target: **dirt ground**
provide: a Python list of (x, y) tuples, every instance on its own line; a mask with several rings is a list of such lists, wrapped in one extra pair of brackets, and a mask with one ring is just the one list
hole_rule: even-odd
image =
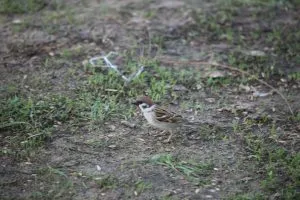
[[(299, 1), (261, 0), (245, 1), (237, 0), (227, 1), (189, 0), (185, 1), (169, 0), (162, 1), (156, 0), (143, 1), (133, 0), (100, 0), (40, 1), (28, 0), (27, 8), (15, 6), (3, 0), (0, 18), (1, 134), (0, 199), (197, 199), (297, 199), (300, 195), (300, 103), (300, 45)], [(176, 133), (169, 143), (164, 142), (168, 135), (161, 135), (158, 130), (149, 127), (139, 111), (130, 103), (137, 97), (146, 93), (159, 104), (169, 104), (170, 109), (178, 112), (189, 119), (203, 124), (196, 130)], [(136, 71), (138, 65), (145, 65), (146, 69), (133, 83), (125, 84), (121, 77), (112, 71), (93, 67), (87, 61), (92, 57), (106, 54), (111, 51), (118, 52), (120, 56), (115, 61), (126, 74)]]

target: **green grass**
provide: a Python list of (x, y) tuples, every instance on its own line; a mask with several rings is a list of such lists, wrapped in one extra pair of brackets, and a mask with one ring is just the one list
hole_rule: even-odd
[(265, 177), (261, 184), (263, 189), (272, 194), (278, 193), (282, 199), (295, 199), (299, 194), (298, 190), (300, 186), (300, 153), (291, 154), (289, 155), (287, 151), (281, 148), (273, 149), (268, 151), (267, 159), (269, 160), (265, 167), (266, 171), (265, 172)]
[(119, 183), (118, 179), (115, 177), (111, 175), (109, 175), (99, 178), (93, 178), (96, 183), (100, 188), (104, 190), (113, 189), (117, 187)]
[(35, 12), (39, 10), (44, 7), (47, 2), (44, 0), (1, 0), (0, 3), (0, 13), (9, 14), (14, 13), (12, 14), (28, 13)]
[[(88, 78), (88, 83), (85, 89), (89, 91), (95, 91), (100, 94), (101, 90), (101, 95), (105, 96), (109, 93), (111, 98), (115, 96), (117, 102), (121, 98), (135, 98), (146, 93), (153, 98), (154, 101), (159, 101), (163, 99), (167, 95), (172, 93), (173, 86), (177, 83), (184, 82), (185, 73), (188, 73), (186, 69), (179, 72), (174, 72), (164, 67), (159, 65), (157, 61), (153, 59), (148, 59), (143, 57), (138, 60), (127, 60), (127, 64), (125, 66), (126, 70), (123, 72), (128, 75), (136, 71), (140, 65), (146, 66), (146, 70), (137, 78), (132, 81), (129, 85), (124, 84), (124, 82), (117, 73), (111, 70), (101, 69), (100, 73), (90, 66), (86, 66), (86, 70), (94, 74)], [(190, 77), (191, 83), (196, 84), (198, 80), (196, 76), (194, 77)], [(192, 85), (185, 84), (188, 87), (192, 87)]]
[[(300, 4), (299, 1), (266, 0), (251, 0), (247, 1), (237, 0), (229, 1), (218, 1), (217, 9), (213, 12), (207, 12), (204, 10), (194, 10), (192, 16), (196, 23), (188, 30), (197, 30), (195, 36), (187, 36), (186, 39), (192, 41), (204, 35), (212, 43), (224, 43), (235, 48), (228, 53), (226, 57), (220, 58), (221, 62), (226, 62), (233, 66), (247, 71), (256, 76), (267, 80), (274, 77), (286, 77), (286, 71), (284, 66), (288, 65), (291, 67), (295, 67), (299, 65), (300, 58), (298, 53), (300, 49), (299, 40), (300, 37), (298, 25), (286, 25), (284, 31), (282, 28), (283, 24), (272, 22), (288, 12), (297, 12), (297, 8)], [(266, 47), (272, 50), (276, 55), (267, 53), (263, 56), (257, 56), (247, 55), (246, 51), (257, 50), (264, 52)], [(245, 18), (250, 18), (255, 23), (257, 23), (255, 27), (250, 27), (245, 23), (238, 23)], [(262, 21), (268, 22), (270, 25), (269, 30), (265, 30)], [(253, 46), (256, 46), (256, 49), (248, 48)], [(259, 41), (259, 47), (255, 44)]]
[[(269, 120), (265, 120), (262, 118), (259, 122), (255, 121), (246, 121), (243, 125), (235, 124), (234, 128), (240, 135), (243, 139), (245, 143), (245, 147), (248, 152), (249, 156), (247, 156), (253, 160), (253, 165), (262, 170), (262, 175), (260, 185), (260, 189), (264, 192), (258, 195), (253, 193), (236, 195), (231, 199), (263, 199), (276, 194), (281, 199), (295, 199), (299, 194), (298, 190), (300, 186), (300, 154), (296, 152), (292, 153), (277, 142), (282, 139), (277, 135), (275, 127), (276, 123)], [(263, 135), (252, 132), (258, 127), (269, 127), (268, 131)]]
[(35, 185), (31, 194), (30, 199), (52, 199), (63, 198), (67, 196), (72, 196), (74, 193), (74, 185), (72, 181), (70, 179), (67, 174), (60, 169), (51, 167), (52, 166), (47, 166), (49, 167), (41, 168), (39, 169), (37, 174), (36, 175), (36, 181), (51, 183), (41, 187), (41, 185)]
[(292, 81), (299, 81), (300, 79), (300, 72), (292, 72), (294, 73), (289, 73), (288, 75), (288, 79)]
[(83, 47), (79, 46), (78, 47), (70, 49), (63, 49), (61, 53), (62, 59), (70, 60), (71, 59), (76, 59), (76, 56), (78, 59), (78, 57), (83, 55), (82, 48)]
[(196, 162), (192, 160), (186, 161), (182, 161), (176, 158), (169, 154), (159, 154), (153, 156), (150, 161), (154, 164), (164, 166), (170, 169), (175, 173), (179, 175), (181, 175), (194, 184), (199, 185), (205, 184), (210, 181), (209, 180), (208, 178), (211, 173), (213, 168), (213, 164), (208, 164), (196, 163)]
[[(279, 0), (231, 0), (225, 1), (227, 0), (223, 0), (219, 2), (222, 4), (220, 5), (235, 6), (251, 6), (258, 7), (273, 6), (278, 4), (279, 5), (284, 5), (285, 3), (289, 3), (289, 1)], [(292, 2), (291, 0), (290, 2)]]
[(74, 100), (64, 96), (50, 95), (52, 96), (47, 96), (41, 99), (37, 99), (14, 96), (1, 101), (0, 129), (5, 132), (11, 132), (6, 138), (6, 145), (11, 148), (16, 150), (16, 154), (28, 154), (33, 147), (37, 147), (43, 144), (51, 135), (53, 130), (55, 130), (55, 126), (65, 123), (67, 121), (75, 123), (81, 118), (80, 108)]
[(249, 193), (247, 194), (242, 194), (233, 196), (228, 198), (228, 200), (264, 200), (265, 198), (262, 194), (254, 193)]
[(144, 192), (144, 191), (152, 188), (152, 185), (151, 184), (146, 182), (142, 180), (137, 180), (139, 181), (136, 181), (134, 185), (135, 185), (135, 191), (137, 195), (138, 195)]
[[(145, 71), (137, 78), (133, 80), (130, 84), (125, 84), (124, 80), (115, 72), (106, 68), (95, 68), (89, 65), (84, 67), (85, 71), (92, 75), (87, 76), (84, 81), (77, 79), (75, 72), (77, 65), (70, 67), (65, 76), (64, 84), (68, 84), (72, 81), (80, 81), (78, 85), (72, 93), (66, 94), (62, 93), (56, 95), (51, 92), (47, 93), (45, 88), (50, 89), (53, 85), (50, 83), (51, 79), (38, 76), (28, 77), (26, 83), (29, 88), (35, 88), (32, 94), (24, 92), (18, 93), (18, 85), (2, 87), (6, 97), (1, 100), (1, 120), (0, 127), (3, 131), (10, 132), (5, 141), (6, 146), (2, 153), (6, 154), (14, 152), (20, 155), (26, 155), (33, 149), (42, 145), (55, 134), (59, 134), (59, 130), (67, 128), (76, 132), (76, 129), (83, 124), (93, 129), (97, 129), (101, 123), (113, 118), (126, 119), (134, 115), (135, 107), (130, 105), (130, 101), (146, 93), (152, 97), (154, 101), (165, 101), (166, 97), (177, 98), (173, 90), (173, 86), (177, 83), (184, 83), (184, 79), (190, 74), (185, 70), (178, 72), (173, 72), (166, 68), (160, 66), (156, 60), (143, 57), (138, 60), (134, 60), (130, 54), (125, 54), (126, 63), (124, 73), (130, 74), (138, 69), (138, 63), (147, 66)], [(59, 69), (62, 64), (65, 64), (64, 59), (68, 59), (74, 56), (72, 51), (65, 50), (61, 59), (46, 58), (42, 70), (46, 73), (54, 69)], [(197, 84), (197, 75), (189, 79), (190, 83), (185, 83), (186, 88), (194, 86), (188, 84)], [(38, 95), (39, 91), (43, 91), (46, 95)]]

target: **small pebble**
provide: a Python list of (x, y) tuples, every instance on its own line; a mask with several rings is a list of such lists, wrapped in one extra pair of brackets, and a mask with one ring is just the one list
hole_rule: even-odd
[(97, 170), (100, 171), (101, 171), (101, 167), (98, 165), (96, 165)]

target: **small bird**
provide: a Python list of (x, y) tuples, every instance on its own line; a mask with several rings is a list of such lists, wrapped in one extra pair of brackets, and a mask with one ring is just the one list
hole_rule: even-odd
[(153, 103), (153, 102), (148, 96), (144, 96), (139, 98), (132, 104), (139, 106), (139, 107), (149, 124), (159, 129), (163, 130), (163, 132), (167, 131), (171, 134), (170, 135), (167, 140), (167, 142), (169, 142), (172, 136), (174, 131), (182, 127), (182, 125), (187, 124), (189, 123), (180, 115), (174, 112), (171, 112)]

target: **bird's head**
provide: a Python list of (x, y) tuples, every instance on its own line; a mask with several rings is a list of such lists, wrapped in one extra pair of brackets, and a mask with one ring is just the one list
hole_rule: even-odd
[(136, 101), (131, 104), (133, 104), (137, 106), (143, 111), (145, 109), (150, 108), (153, 104), (154, 106), (154, 104), (150, 98), (151, 97), (145, 96), (141, 96), (143, 97), (139, 97)]

